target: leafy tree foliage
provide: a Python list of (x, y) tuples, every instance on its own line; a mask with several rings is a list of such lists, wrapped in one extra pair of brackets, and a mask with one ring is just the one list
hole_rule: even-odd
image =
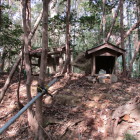
[[(103, 42), (103, 30), (102, 26), (103, 6), (102, 0), (87, 0), (89, 1), (81, 0), (71, 0), (71, 5), (70, 28), (70, 35), (71, 39), (70, 44), (73, 49), (75, 54), (78, 52), (84, 51), (87, 49), (102, 43)], [(12, 14), (15, 16), (12, 20), (8, 16), (8, 11), (6, 14), (6, 5), (4, 8), (3, 17), (3, 24), (0, 33), (0, 40), (1, 38), (0, 46), (5, 48), (8, 51), (7, 56), (12, 54), (16, 54), (20, 48), (21, 43), (20, 38), (22, 32), (21, 27), (20, 19), (15, 18), (16, 16), (19, 17), (20, 15), (18, 7), (19, 7), (19, 2), (14, 2), (15, 6), (11, 5)], [(66, 0), (54, 0), (51, 8), (49, 11), (49, 39), (49, 49), (56, 47), (63, 46), (65, 45), (66, 21)], [(125, 0), (124, 6), (127, 7), (124, 12), (125, 12), (124, 23), (125, 23), (124, 30), (127, 31), (136, 21), (137, 10), (131, 10), (137, 8), (137, 0)], [(104, 36), (107, 36), (111, 26), (114, 12), (118, 6), (119, 0), (111, 1), (113, 0), (106, 0), (105, 7), (106, 23), (105, 34)], [(134, 46), (135, 42), (134, 41), (136, 37), (137, 31), (135, 31), (130, 35), (131, 41), (126, 40), (125, 43), (126, 46), (132, 46), (127, 49), (129, 53), (127, 53), (127, 63), (129, 63), (133, 55), (134, 51)], [(42, 1), (39, 0), (31, 1), (32, 5), (32, 24), (40, 13), (42, 6)], [(120, 26), (119, 24), (120, 18), (118, 17), (113, 28), (112, 35), (110, 39), (111, 43), (115, 43), (120, 36)], [(38, 29), (37, 33), (36, 33), (32, 42), (32, 47), (33, 49), (41, 47), (42, 41), (41, 43), (42, 33), (42, 24)], [(56, 11), (55, 12), (54, 16), (51, 16), (52, 11)], [(20, 25), (14, 23), (18, 22)], [(128, 24), (129, 21), (129, 26)]]
[(1, 59), (3, 59), (3, 61), (7, 59), (9, 60), (7, 61), (12, 61), (9, 63), (14, 63), (15, 56), (18, 54), (21, 49), (21, 43), (22, 45), (21, 39), (22, 29), (20, 25), (16, 24), (14, 24), (12, 20), (9, 17), (8, 12), (5, 11), (8, 9), (9, 9), (9, 7), (4, 5), (4, 11), (3, 9), (1, 20), (2, 18), (2, 22), (0, 30), (0, 47), (2, 51), (3, 49), (3, 55)]
[(1, 39), (0, 45), (7, 53), (11, 53), (8, 55), (12, 55), (12, 54), (14, 55), (18, 53), (20, 49), (21, 43), (21, 36), (22, 30), (20, 25), (14, 24), (12, 22), (9, 18), (7, 14), (3, 14), (2, 17), (2, 25), (0, 33), (0, 41)]

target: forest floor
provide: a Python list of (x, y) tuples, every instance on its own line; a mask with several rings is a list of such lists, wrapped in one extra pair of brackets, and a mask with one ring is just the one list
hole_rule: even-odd
[[(129, 113), (124, 115), (120, 117), (116, 125), (112, 124), (112, 116), (114, 111), (121, 106), (125, 105), (131, 100), (138, 96), (140, 92), (140, 79), (129, 79), (119, 78), (118, 82), (110, 84), (102, 84), (96, 83), (94, 84), (87, 79), (85, 75), (79, 74), (71, 74), (71, 75), (63, 77), (50, 88), (49, 87), (49, 92), (54, 96), (52, 98), (48, 96), (44, 95), (43, 100), (43, 106), (44, 124), (45, 126), (44, 131), (47, 135), (47, 140), (140, 140), (140, 122), (139, 118), (140, 112), (138, 107), (135, 117), (131, 118)], [(18, 112), (17, 100), (16, 93), (17, 89), (18, 81), (15, 76), (0, 106), (0, 128), (13, 116)], [(26, 112), (19, 117), (0, 137), (1, 140), (34, 140), (33, 135), (28, 126), (27, 119), (27, 112)], [(26, 92), (25, 85), (25, 80), (22, 80), (20, 90), (20, 100), (24, 106), (27, 102)], [(31, 88), (32, 96), (36, 96), (37, 81), (37, 77), (34, 77)], [(0, 79), (0, 87), (1, 89), (6, 79), (7, 75), (3, 75)], [(54, 77), (50, 77), (46, 81), (47, 84)], [(137, 117), (139, 119), (133, 119)]]

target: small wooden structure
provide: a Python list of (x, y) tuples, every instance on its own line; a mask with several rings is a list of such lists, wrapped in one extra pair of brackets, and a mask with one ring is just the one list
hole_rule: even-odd
[[(47, 66), (51, 68), (53, 72), (56, 72), (56, 67), (62, 65), (64, 63), (65, 59), (64, 57), (65, 53), (65, 47), (60, 47), (56, 48), (52, 48), (54, 49), (50, 51), (49, 49), (48, 54), (47, 58), (46, 56), (47, 62)], [(42, 48), (41, 48), (34, 50), (30, 51), (30, 58), (32, 68), (34, 66), (40, 67), (41, 59)]]
[(100, 45), (96, 47), (94, 47), (86, 51), (86, 56), (87, 58), (91, 58), (91, 74), (92, 76), (96, 74), (99, 74), (99, 72), (101, 69), (106, 71), (106, 74), (111, 74), (115, 73), (115, 65), (116, 61), (119, 56), (124, 55), (125, 51), (125, 50), (118, 47), (112, 44), (112, 43), (107, 42), (105, 43)]

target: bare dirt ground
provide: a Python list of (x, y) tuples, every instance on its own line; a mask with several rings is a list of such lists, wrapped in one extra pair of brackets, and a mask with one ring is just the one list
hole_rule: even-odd
[[(116, 124), (112, 123), (117, 117), (112, 117), (114, 112), (117, 108), (125, 105), (134, 98), (139, 95), (140, 91), (140, 79), (131, 80), (125, 79), (120, 78), (117, 83), (107, 84), (102, 84), (96, 83), (94, 84), (87, 79), (84, 75), (80, 74), (72, 74), (68, 76), (65, 76), (59, 81), (54, 84), (48, 91), (54, 96), (52, 98), (48, 96), (44, 95), (43, 100), (44, 128), (45, 133), (47, 134), (48, 140), (140, 140), (140, 123), (139, 116), (140, 114), (139, 107), (132, 110), (135, 110), (133, 117), (130, 115), (133, 113), (125, 113), (119, 116)], [(15, 76), (13, 81), (5, 96), (3, 101), (0, 105), (0, 128), (13, 116), (18, 112), (16, 92), (17, 88), (17, 81)], [(27, 116), (26, 112), (18, 118), (15, 123), (10, 126), (0, 137), (0, 139), (5, 140), (33, 140), (34, 137), (28, 126), (27, 120)], [(25, 86), (25, 82), (23, 79), (21, 83), (20, 94), (20, 98), (21, 102), (25, 105), (27, 103)], [(32, 92), (32, 96), (36, 96), (37, 81), (37, 77), (34, 77), (31, 88)], [(0, 77), (0, 89), (3, 85), (7, 76), (8, 75), (4, 75)], [(46, 85), (50, 80), (54, 77), (49, 77), (46, 81)], [(130, 109), (126, 108), (123, 112)]]

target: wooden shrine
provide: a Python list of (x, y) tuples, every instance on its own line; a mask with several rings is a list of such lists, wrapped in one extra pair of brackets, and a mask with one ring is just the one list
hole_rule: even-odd
[[(54, 48), (50, 51), (49, 49), (48, 52), (48, 56), (46, 57), (47, 61), (47, 66), (51, 68), (53, 72), (56, 72), (57, 66), (60, 67), (62, 64), (63, 66), (63, 64), (65, 60), (64, 56), (65, 54), (65, 47), (57, 47), (59, 48)], [(41, 48), (34, 50), (30, 51), (30, 59), (32, 68), (32, 70), (34, 66), (40, 67), (41, 62), (41, 58), (42, 48)]]
[(99, 71), (102, 70), (106, 71), (106, 74), (111, 74), (115, 73), (115, 66), (117, 58), (122, 55), (123, 56), (125, 52), (125, 50), (120, 48), (119, 47), (114, 45), (114, 44), (107, 42), (105, 43), (100, 45), (96, 47), (94, 47), (86, 51), (86, 56), (87, 58), (91, 58), (91, 74), (92, 76), (96, 74), (99, 74)]

